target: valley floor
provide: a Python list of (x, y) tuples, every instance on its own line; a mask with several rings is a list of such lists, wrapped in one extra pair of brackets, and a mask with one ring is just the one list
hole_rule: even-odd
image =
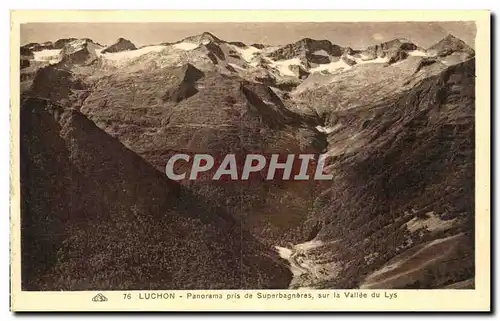
[[(460, 233), (451, 236), (431, 241), (408, 250), (395, 257), (386, 264), (369, 275), (359, 287), (363, 289), (379, 289), (402, 288), (416, 280), (423, 278), (423, 272), (427, 266), (449, 259), (452, 255), (455, 249), (464, 238), (464, 234)], [(290, 248), (275, 246), (280, 256), (289, 262), (293, 277), (288, 288), (295, 289), (310, 289), (319, 288), (319, 283), (332, 281), (339, 276), (341, 263), (331, 259), (326, 259), (317, 254), (326, 251), (315, 251), (327, 244), (319, 240), (312, 240), (307, 242), (294, 245)], [(474, 288), (474, 279), (469, 279), (449, 285), (445, 288)]]

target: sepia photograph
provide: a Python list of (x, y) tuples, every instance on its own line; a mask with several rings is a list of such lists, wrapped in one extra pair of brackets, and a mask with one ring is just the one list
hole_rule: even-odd
[[(51, 292), (93, 291), (88, 301), (107, 305), (106, 291), (137, 291), (138, 300), (160, 297), (176, 290), (205, 290), (207, 294), (187, 293), (187, 297), (216, 298), (220, 290), (279, 290), (277, 297), (307, 298), (310, 290), (473, 290), (477, 288), (476, 187), (477, 90), (476, 53), (478, 27), (475, 19), (427, 21), (156, 22), (91, 22), (67, 21), (19, 23), (19, 51), (18, 74), (18, 115), (19, 221), (20, 291)], [(367, 293), (350, 291), (344, 296), (362, 297)]]

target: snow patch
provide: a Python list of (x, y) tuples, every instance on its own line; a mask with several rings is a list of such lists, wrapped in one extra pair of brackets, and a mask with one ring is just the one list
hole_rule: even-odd
[(293, 251), (287, 248), (277, 246), (275, 247), (278, 251), (278, 253), (280, 257), (286, 260), (289, 260), (291, 256), (292, 252)]
[(174, 48), (181, 50), (189, 51), (197, 48), (198, 46), (199, 45), (195, 43), (183, 42), (179, 42), (181, 43), (173, 44)]
[(115, 61), (125, 61), (130, 59), (139, 57), (146, 54), (153, 52), (159, 52), (165, 49), (167, 47), (165, 46), (147, 46), (149, 47), (145, 47), (135, 50), (118, 52), (114, 53), (106, 53), (101, 56), (105, 58), (105, 59)]

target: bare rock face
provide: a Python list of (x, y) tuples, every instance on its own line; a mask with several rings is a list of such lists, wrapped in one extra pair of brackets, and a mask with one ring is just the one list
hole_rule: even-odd
[(240, 88), (252, 109), (255, 109), (261, 119), (271, 127), (280, 128), (293, 124), (299, 124), (303, 121), (296, 114), (289, 111), (284, 105), (280, 97), (269, 87), (261, 84), (244, 81), (245, 82), (241, 82)]
[(130, 41), (124, 38), (119, 38), (114, 44), (102, 50), (102, 53), (112, 53), (126, 51), (132, 50), (136, 50), (137, 49), (135, 45)]
[(33, 52), (29, 49), (25, 47), (21, 47), (20, 52), (20, 67), (21, 69), (26, 68), (30, 66), (30, 59), (33, 59), (34, 57), (34, 56)]
[(98, 45), (97, 45), (88, 39), (79, 39), (67, 43), (62, 49), (60, 53), (60, 60), (59, 65), (67, 67), (73, 65), (87, 65), (97, 60), (97, 56), (96, 49), (98, 49)]
[(33, 96), (49, 99), (51, 101), (60, 103), (61, 101), (70, 99), (74, 91), (84, 90), (84, 85), (80, 79), (75, 76), (73, 72), (53, 66), (47, 66), (37, 70), (30, 90)]
[[(309, 151), (320, 152), (323, 142), (318, 137), (310, 119), (301, 117), (289, 111), (278, 95), (266, 84), (244, 81), (237, 76), (222, 75), (217, 71), (202, 71), (190, 65), (182, 67), (169, 67), (153, 70), (146, 74), (142, 72), (117, 74), (102, 79), (96, 84), (80, 110), (102, 128), (135, 151), (159, 170), (164, 170), (166, 160), (174, 151), (200, 152), (221, 155), (232, 153), (243, 155), (252, 152), (270, 153), (285, 150), (293, 152)], [(193, 190), (227, 209), (235, 216), (245, 221), (245, 226), (254, 233), (264, 233), (277, 239), (281, 231), (286, 232), (300, 225), (308, 212), (301, 209), (309, 203), (300, 204), (299, 198), (310, 196), (308, 190), (292, 183), (293, 194), (298, 200), (287, 204), (284, 199), (290, 197), (290, 191), (272, 182), (247, 185), (243, 182), (233, 184), (221, 183), (193, 182)], [(265, 212), (255, 212), (254, 206), (262, 206), (266, 193), (274, 194), (273, 202), (268, 205), (276, 215), (272, 217), (265, 217)], [(274, 221), (282, 224), (278, 232), (265, 228)], [(245, 207), (241, 208), (241, 193), (245, 193)], [(295, 220), (290, 220), (290, 212), (294, 215)]]
[(63, 38), (65, 39), (60, 39), (56, 41), (53, 45), (53, 49), (62, 49), (68, 44), (78, 39), (74, 38)]
[(309, 75), (309, 71), (308, 73), (302, 66), (295, 65), (293, 65), (289, 67), (291, 71), (295, 74), (296, 74), (299, 79), (305, 79)]
[(391, 41), (368, 47), (363, 53), (368, 56), (372, 59), (379, 57), (385, 57), (390, 56), (402, 51), (407, 51), (416, 50), (418, 47), (414, 44), (404, 39), (396, 39)]

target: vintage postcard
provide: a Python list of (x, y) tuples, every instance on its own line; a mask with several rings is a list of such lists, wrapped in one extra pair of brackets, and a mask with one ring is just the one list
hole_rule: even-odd
[(19, 311), (490, 311), (490, 11), (12, 11), (11, 16), (11, 310)]

